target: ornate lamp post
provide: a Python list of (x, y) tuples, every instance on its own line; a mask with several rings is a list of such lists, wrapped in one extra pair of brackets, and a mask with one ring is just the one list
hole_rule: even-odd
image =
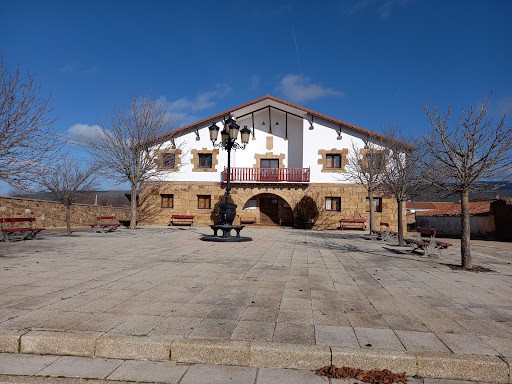
[[(224, 128), (221, 132), (221, 141), (216, 144), (220, 128), (214, 123), (209, 128), (210, 138), (214, 147), (222, 147), (228, 152), (227, 175), (226, 194), (225, 201), (219, 204), (220, 215), (220, 220), (223, 225), (232, 225), (235, 217), (237, 205), (230, 202), (231, 180), (231, 150), (244, 149), (248, 143), (250, 138), (250, 130), (245, 126), (240, 131), (240, 127), (230, 115), (224, 122)], [(239, 131), (241, 135), (241, 144), (237, 142), (238, 135)]]

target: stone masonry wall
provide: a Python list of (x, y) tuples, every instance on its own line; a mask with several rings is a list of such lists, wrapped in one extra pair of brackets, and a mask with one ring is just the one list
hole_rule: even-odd
[[(66, 226), (65, 215), (65, 206), (58, 202), (10, 197), (6, 197), (0, 196), (0, 217), (21, 217), (32, 216), (36, 218), (36, 226), (47, 228), (62, 228)], [(72, 227), (88, 226), (96, 221), (96, 216), (114, 216), (118, 219), (122, 220), (126, 220), (130, 218), (130, 210), (126, 207), (99, 206), (82, 204), (73, 204), (71, 208), (71, 221)], [(27, 209), (31, 211), (30, 215), (26, 211)]]
[[(303, 196), (310, 196), (315, 200), (320, 214), (315, 223), (314, 229), (335, 229), (339, 227), (339, 218), (367, 218), (367, 225), (369, 225), (369, 212), (366, 212), (366, 201), (367, 193), (363, 187), (353, 184), (311, 184), (307, 185), (269, 184), (265, 185), (242, 184), (232, 184), (231, 195), (234, 203), (237, 204), (237, 217), (234, 224), (239, 223), (239, 218), (247, 201), (259, 195), (266, 195), (272, 194), (280, 197), (293, 209)], [(220, 202), (224, 195), (225, 189), (220, 187), (220, 183), (198, 183), (163, 182), (154, 185), (146, 190), (142, 197), (143, 207), (141, 217), (141, 224), (168, 225), (172, 214), (182, 214), (195, 215), (195, 226), (206, 226), (212, 224), (215, 220), (213, 209), (216, 203)], [(393, 198), (383, 197), (382, 202), (382, 213), (376, 212), (375, 219), (375, 225), (377, 230), (381, 221), (389, 223), (392, 230), (396, 230), (397, 224), (397, 204)], [(325, 200), (327, 196), (334, 197), (341, 196), (341, 212), (325, 211)], [(161, 208), (160, 194), (174, 194), (174, 208)], [(211, 209), (198, 209), (198, 195), (211, 195)], [(258, 216), (259, 211), (257, 209), (249, 212)]]

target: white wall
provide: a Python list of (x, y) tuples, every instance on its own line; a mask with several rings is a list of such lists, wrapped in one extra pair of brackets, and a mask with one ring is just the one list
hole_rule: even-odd
[(338, 136), (339, 126), (320, 120), (314, 120), (313, 125), (314, 129), (310, 131), (311, 121), (303, 120), (303, 131), (304, 141), (303, 152), (304, 164), (311, 166), (311, 182), (333, 183), (348, 182), (343, 180), (340, 173), (321, 172), (322, 166), (317, 162), (321, 157), (318, 152), (320, 150), (329, 150), (333, 149), (340, 150), (346, 148), (349, 152), (349, 156), (352, 149), (352, 142), (355, 142), (357, 146), (362, 147), (364, 144), (362, 140), (349, 134), (345, 131), (341, 131), (341, 140), (336, 139)]
[[(263, 155), (268, 152), (275, 154), (285, 154), (284, 166), (290, 168), (310, 168), (311, 172), (310, 182), (320, 183), (338, 183), (349, 182), (342, 179), (342, 174), (338, 173), (321, 172), (322, 165), (318, 164), (320, 157), (318, 150), (348, 149), (350, 155), (353, 141), (360, 147), (364, 145), (363, 141), (354, 133), (350, 133), (346, 130), (341, 131), (341, 140), (337, 140), (340, 126), (318, 119), (314, 120), (314, 129), (310, 131), (311, 120), (298, 118), (292, 115), (288, 115), (288, 127), (286, 136), (286, 122), (284, 113), (271, 109), (272, 135), (269, 131), (268, 108), (254, 114), (254, 138), (251, 115), (236, 120), (242, 129), (246, 125), (251, 131), (251, 139), (244, 150), (231, 150), (231, 166), (251, 168), (260, 166), (255, 161), (255, 154)], [(217, 172), (192, 172), (191, 157), (192, 159), (191, 149), (204, 149), (210, 150), (214, 148), (209, 138), (209, 130), (207, 125), (198, 129), (200, 139), (196, 141), (196, 135), (194, 131), (188, 133), (175, 139), (177, 148), (181, 148), (183, 155), (180, 171), (176, 173), (170, 172), (163, 179), (170, 181), (202, 181), (215, 182), (220, 181), (222, 172), (227, 163), (227, 153), (223, 148), (219, 148)], [(266, 148), (267, 138), (270, 134), (273, 138), (273, 147), (270, 151)], [(222, 129), (222, 121), (216, 124)]]
[[(461, 216), (416, 216), (416, 227), (436, 228), (439, 234), (438, 237), (449, 236), (461, 236)], [(496, 229), (493, 215), (489, 215), (487, 216), (470, 216), (470, 220), (471, 238), (487, 238), (493, 235)]]

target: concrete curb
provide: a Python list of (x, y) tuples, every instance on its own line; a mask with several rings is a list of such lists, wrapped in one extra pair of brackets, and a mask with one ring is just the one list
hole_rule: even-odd
[(4, 330), (0, 332), (0, 353), (23, 353), (45, 355), (68, 355), (135, 360), (170, 361), (189, 363), (201, 363), (273, 368), (316, 369), (332, 363), (337, 366), (348, 366), (367, 370), (374, 369), (389, 369), (395, 372), (405, 372), (411, 376), (442, 379), (452, 379), (501, 383), (512, 383), (509, 363), (497, 356), (459, 355), (444, 353), (413, 353), (394, 351), (374, 351), (361, 349), (321, 346), (228, 340), (211, 340), (163, 337), (108, 335), (97, 333), (73, 332), (33, 331), (26, 332)]

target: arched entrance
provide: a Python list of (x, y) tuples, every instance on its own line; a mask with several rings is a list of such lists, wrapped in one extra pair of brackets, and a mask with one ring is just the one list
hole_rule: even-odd
[(289, 204), (281, 197), (275, 194), (269, 193), (263, 193), (251, 197), (245, 204), (243, 210), (243, 214), (253, 214), (256, 218), (256, 224), (265, 225), (293, 226), (294, 219), (293, 212)]

